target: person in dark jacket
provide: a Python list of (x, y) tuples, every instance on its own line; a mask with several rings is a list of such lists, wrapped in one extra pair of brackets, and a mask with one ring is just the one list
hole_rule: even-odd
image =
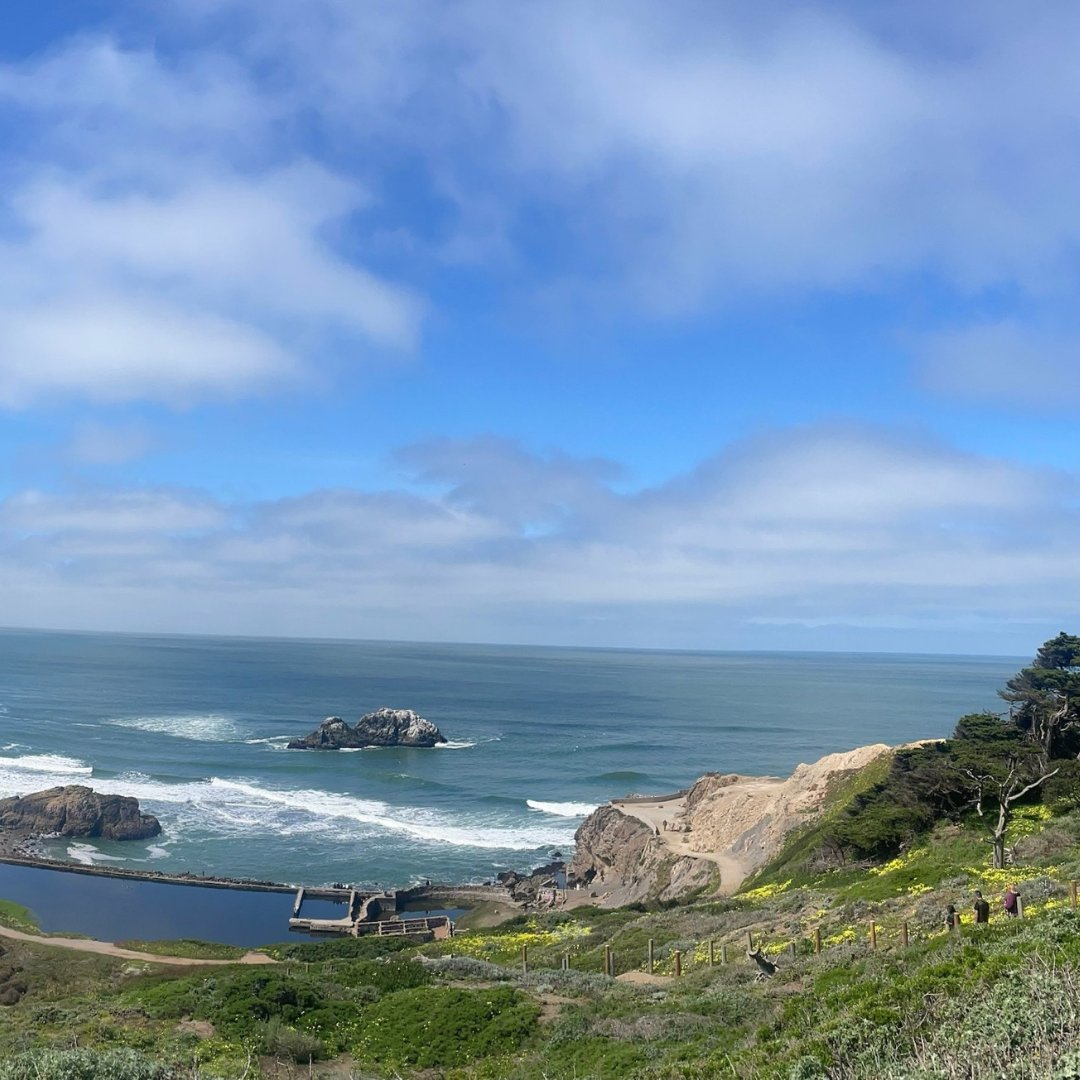
[(975, 921), (976, 924), (987, 924), (989, 920), (990, 910), (989, 902), (984, 898), (981, 890), (976, 890), (974, 903), (973, 905)]

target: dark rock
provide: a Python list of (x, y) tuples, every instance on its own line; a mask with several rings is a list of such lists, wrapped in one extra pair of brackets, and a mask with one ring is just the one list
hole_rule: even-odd
[(382, 708), (361, 717), (354, 729), (339, 717), (329, 717), (312, 733), (300, 739), (290, 740), (287, 749), (337, 749), (396, 746), (430, 747), (447, 741), (437, 727), (411, 710)]
[(66, 837), (98, 837), (108, 840), (146, 839), (161, 833), (160, 823), (154, 816), (140, 812), (136, 798), (114, 795), (102, 795), (85, 786), (72, 785), (0, 800), (0, 829), (32, 835), (54, 834)]

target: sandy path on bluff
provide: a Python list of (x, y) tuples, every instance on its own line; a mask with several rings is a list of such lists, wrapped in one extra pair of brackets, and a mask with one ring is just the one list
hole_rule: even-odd
[(39, 936), (0, 926), (0, 937), (46, 946), (173, 966), (216, 966), (236, 964), (271, 964), (277, 962), (263, 953), (249, 952), (234, 960), (210, 959), (164, 956), (125, 949), (114, 944), (90, 939)]
[[(736, 892), (752, 869), (745, 863), (727, 852), (688, 850), (685, 841), (687, 833), (665, 831), (663, 827), (664, 821), (670, 824), (683, 817), (686, 807), (686, 798), (682, 797), (659, 800), (612, 800), (612, 804), (625, 814), (637, 818), (652, 828), (653, 832), (672, 853), (679, 856), (705, 859), (714, 863), (719, 867), (721, 880), (717, 893), (721, 895), (731, 895)], [(763, 787), (775, 785), (777, 781), (771, 780), (747, 781), (743, 790), (756, 783)]]

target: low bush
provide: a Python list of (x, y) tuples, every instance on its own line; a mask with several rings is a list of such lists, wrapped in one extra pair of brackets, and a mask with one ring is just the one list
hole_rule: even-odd
[(457, 1066), (474, 1059), (514, 1051), (535, 1034), (539, 1012), (537, 1006), (510, 988), (495, 987), (478, 990), (433, 987), (411, 989), (388, 995), (366, 1011), (361, 1032), (352, 1049), (354, 1056), (374, 1063), (423, 1068), (440, 1068)]

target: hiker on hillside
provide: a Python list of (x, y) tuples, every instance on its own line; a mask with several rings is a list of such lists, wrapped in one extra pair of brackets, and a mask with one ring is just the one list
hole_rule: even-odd
[(1020, 898), (1018, 893), (1014, 884), (1009, 884), (1003, 898), (1003, 906), (1007, 915), (1011, 917), (1017, 917), (1019, 914), (1019, 904)]
[(975, 898), (973, 906), (975, 919), (975, 924), (987, 924), (989, 920), (990, 910), (989, 902), (984, 898), (981, 890), (975, 890)]
[(960, 924), (960, 916), (953, 904), (947, 906), (945, 921), (946, 928), (951, 931), (955, 929)]

